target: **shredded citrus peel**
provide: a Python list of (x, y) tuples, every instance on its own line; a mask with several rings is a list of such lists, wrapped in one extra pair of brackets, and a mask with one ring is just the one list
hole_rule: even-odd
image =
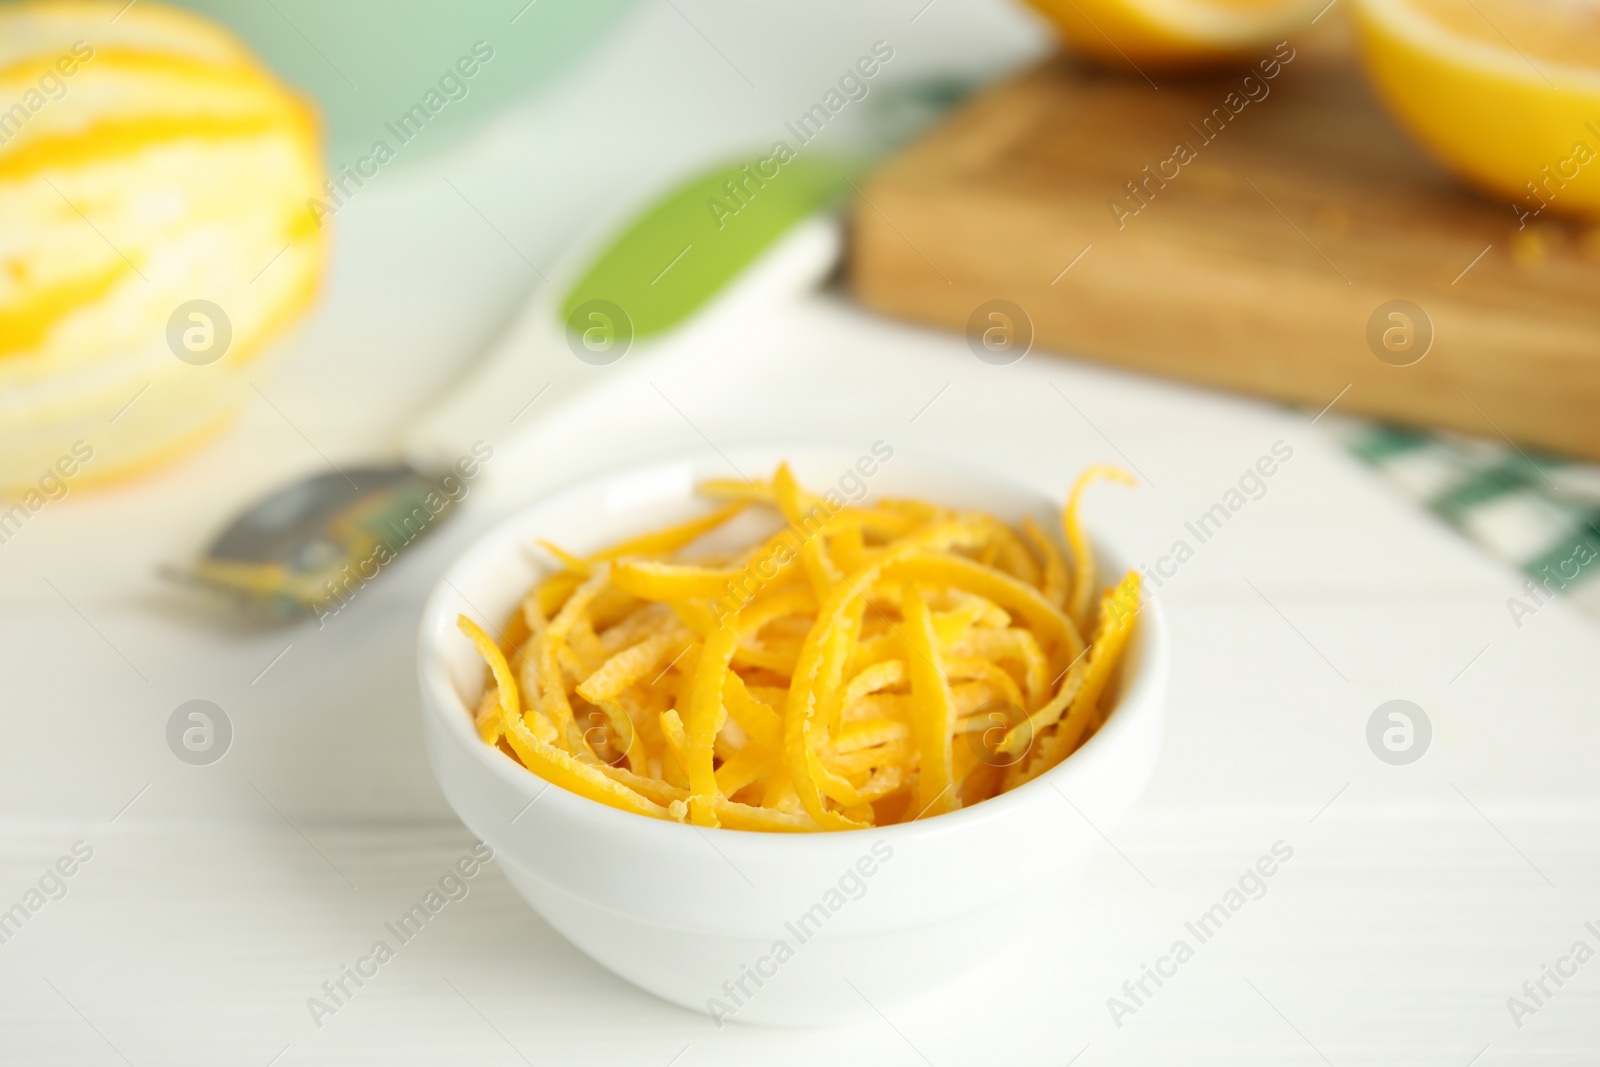
[[(488, 664), (488, 684), (472, 718), (479, 737), (552, 784), (622, 810), (708, 827), (785, 832), (852, 829), (931, 817), (981, 801), (1037, 777), (1069, 756), (1106, 721), (1141, 604), (1139, 575), (1131, 570), (1112, 588), (1097, 591), (1094, 557), (1077, 515), (1082, 492), (1095, 480), (1135, 481), (1120, 469), (1098, 465), (1082, 473), (1061, 513), (1063, 548), (1030, 518), (1019, 531), (991, 516), (906, 499), (842, 505), (806, 492), (783, 464), (767, 483), (719, 481), (701, 487), (721, 508), (583, 557), (541, 541), (558, 567), (526, 595), (497, 642), (465, 615), (457, 621)], [(747, 511), (764, 512), (783, 527), (739, 552), (696, 553), (695, 545)]]

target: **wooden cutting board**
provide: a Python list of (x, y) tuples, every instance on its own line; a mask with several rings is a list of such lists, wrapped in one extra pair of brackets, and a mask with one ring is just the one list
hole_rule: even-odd
[(1060, 57), (986, 93), (864, 182), (852, 225), (851, 282), (863, 303), (888, 314), (963, 330), (979, 349), (986, 330), (998, 363), (1033, 333), (1033, 347), (1324, 408), (1338, 397), (1337, 408), (1491, 436), (1600, 459), (1600, 228), (1544, 215), (1521, 230), (1511, 204), (1471, 192), (1428, 158), (1382, 113), (1347, 56), (1304, 52), (1246, 85), (1243, 71), (1193, 82), (1096, 73)]

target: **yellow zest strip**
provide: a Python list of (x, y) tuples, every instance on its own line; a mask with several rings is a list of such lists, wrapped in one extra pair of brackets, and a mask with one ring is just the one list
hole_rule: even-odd
[(1107, 593), (1102, 603), (1099, 627), (1094, 644), (1087, 656), (1088, 665), (1081, 686), (1072, 700), (1071, 706), (1053, 733), (1043, 739), (1022, 775), (1022, 781), (1030, 780), (1059, 763), (1076, 749), (1092, 716), (1098, 713), (1098, 702), (1122, 662), (1124, 650), (1133, 633), (1138, 609), (1140, 579), (1137, 571), (1130, 571), (1114, 590)]
[(896, 657), (903, 649), (902, 641), (891, 631), (886, 631), (858, 640), (849, 665), (849, 672), (858, 672)]
[[(909, 514), (879, 506), (867, 508), (847, 506), (833, 513), (832, 522), (838, 528), (855, 527), (864, 532), (887, 538), (899, 538), (909, 533), (922, 521), (926, 521), (929, 516)], [(710, 479), (699, 484), (699, 491), (709, 496), (747, 503), (757, 503), (778, 508), (778, 495), (773, 483), (752, 483), (737, 479)], [(800, 489), (796, 497), (802, 510), (809, 510), (824, 499)], [(937, 513), (943, 517), (949, 514), (941, 510)]]
[(750, 635), (756, 634), (769, 623), (786, 616), (814, 612), (817, 607), (817, 598), (809, 587), (800, 586), (780, 591), (754, 601), (741, 612), (741, 631)]
[(666, 563), (652, 560), (628, 559), (617, 563), (612, 570), (611, 579), (618, 587), (643, 599), (654, 601), (711, 601), (722, 595), (728, 584), (739, 572), (728, 569)]
[(601, 764), (597, 767), (610, 778), (637, 792), (653, 802), (666, 807), (678, 802), (687, 810), (686, 802), (689, 795), (688, 790), (674, 786), (654, 778), (644, 776), (632, 771), (618, 767)]
[(731, 660), (738, 641), (739, 629), (737, 611), (724, 617), (717, 629), (708, 636), (699, 656), (691, 684), (688, 720), (685, 724), (687, 740), (687, 767), (690, 784), (689, 812), (691, 821), (700, 826), (717, 826), (717, 818), (710, 802), (720, 796), (714, 772), (714, 743), (726, 717), (723, 694)]
[(1031, 713), (1025, 721), (1015, 724), (1008, 730), (997, 751), (1020, 757), (1026, 753), (1036, 738), (1040, 737), (1048, 728), (1058, 722), (1081, 688), (1087, 667), (1087, 655), (1072, 664), (1066, 673), (1055, 695), (1037, 710)]
[(908, 768), (914, 764), (914, 752), (909, 735), (909, 728), (901, 725), (907, 732), (907, 737), (880, 745), (848, 752), (831, 752), (825, 749), (817, 753), (826, 768), (848, 777), (853, 782), (858, 778), (864, 781), (869, 773), (876, 769), (892, 766)]
[(852, 705), (868, 694), (906, 680), (905, 662), (900, 659), (888, 659), (865, 668), (855, 675), (847, 685), (841, 700), (846, 707)]
[(734, 662), (742, 666), (763, 668), (776, 674), (787, 676), (792, 674), (798, 660), (798, 648), (792, 647), (778, 649), (764, 648), (753, 648), (741, 645), (735, 652)]
[[(612, 747), (615, 748), (617, 739), (625, 739), (623, 754), (631, 771), (639, 775), (648, 775), (649, 755), (642, 736), (634, 727), (631, 719), (615, 700), (607, 699), (596, 703), (596, 707), (609, 726), (612, 737)], [(593, 742), (589, 742), (588, 731), (585, 731), (585, 739), (593, 749)]]
[(697, 638), (702, 640), (717, 627), (717, 612), (712, 602), (689, 598), (666, 601), (682, 624)]
[(1108, 593), (1102, 602), (1096, 648), (1088, 653), (1088, 667), (1083, 685), (1055, 735), (1066, 750), (1061, 752), (1057, 762), (1075, 748), (1088, 723), (1087, 716), (1097, 712), (1100, 697), (1109, 685), (1121, 664), (1125, 647), (1133, 635), (1139, 606), (1141, 580), (1138, 571), (1129, 571), (1118, 585)]
[(952, 695), (942, 667), (931, 615), (920, 587), (911, 587), (904, 598), (905, 624), (904, 629), (908, 652), (906, 663), (917, 705), (913, 714), (912, 731), (919, 756), (918, 778), (913, 801), (919, 817), (954, 810), (960, 803), (954, 792), (952, 746), (955, 718)]
[(752, 743), (771, 753), (779, 752), (782, 742), (782, 719), (774, 708), (752, 696), (743, 680), (737, 674), (730, 672), (725, 681), (724, 700), (730, 717), (749, 737)]
[(537, 699), (532, 702), (534, 707), (555, 729), (557, 737), (555, 745), (569, 752), (577, 751), (582, 744), (570, 706), (565, 694), (559, 652), (561, 643), (551, 641), (547, 628), (533, 639), (528, 661), (538, 683)]
[[(1026, 715), (1009, 709), (1015, 704), (1008, 700), (1005, 692), (988, 680), (960, 681), (951, 680), (951, 689), (958, 723), (985, 709), (997, 715), (1004, 714), (1008, 716), (1007, 725)], [(995, 704), (1007, 704), (1007, 710), (988, 707)]]
[(943, 663), (946, 679), (952, 682), (959, 680), (977, 680), (985, 683), (1002, 693), (1001, 698), (1022, 712), (1027, 711), (1027, 703), (1017, 683), (1007, 671), (992, 661), (979, 658), (945, 657)]
[(573, 592), (556, 616), (537, 638), (541, 709), (555, 727), (567, 751), (589, 760), (597, 760), (574, 719), (563, 681), (561, 661), (566, 635), (584, 611), (603, 590), (609, 579), (608, 568), (602, 566)]
[(784, 687), (746, 683), (741, 678), (741, 683), (752, 698), (761, 704), (775, 711), (781, 727), (782, 711), (787, 698), (788, 688)]
[(596, 704), (614, 697), (624, 689), (642, 680), (653, 677), (679, 652), (689, 643), (685, 634), (668, 632), (656, 634), (614, 655), (576, 687), (576, 691), (583, 699)]
[(844, 806), (848, 818), (848, 809), (861, 806), (865, 802), (855, 787), (847, 778), (831, 769), (825, 764), (817, 752), (813, 750), (807, 753), (811, 776), (817, 783), (824, 795)]
[(574, 572), (566, 571), (553, 576), (540, 585), (532, 600), (542, 618), (548, 619), (557, 613), (565, 602), (583, 581), (585, 576)]
[(780, 464), (773, 480), (773, 487), (778, 505), (798, 543), (799, 556), (818, 600), (823, 600), (841, 576), (824, 551), (824, 544), (831, 525), (831, 511), (817, 504), (806, 507), (801, 500), (800, 491), (787, 464)]
[(614, 624), (604, 628), (600, 633), (600, 643), (613, 656), (652, 636), (670, 629), (671, 614), (669, 604), (651, 603), (639, 607)]
[(827, 746), (827, 755), (834, 755), (848, 753), (906, 739), (910, 736), (910, 729), (906, 723), (897, 719), (881, 717), (851, 723), (843, 727)]
[(751, 745), (728, 758), (716, 769), (715, 777), (718, 790), (725, 797), (730, 797), (741, 790), (767, 776), (772, 767), (771, 758), (768, 753), (757, 746)]
[(1023, 541), (1007, 526), (995, 519), (986, 516), (983, 526), (991, 539), (990, 545), (994, 550), (994, 560), (1002, 570), (1030, 585), (1036, 586), (1040, 584), (1039, 568)]
[(959, 606), (949, 611), (934, 613), (935, 630), (941, 646), (947, 649), (955, 645), (975, 626), (981, 622), (993, 627), (1005, 627), (1011, 621), (1004, 611), (987, 599), (969, 594)]
[(1043, 702), (1049, 671), (1045, 655), (1031, 631), (1013, 628), (1000, 630), (983, 629), (972, 631), (951, 649), (952, 654), (990, 660), (1012, 661), (1021, 666), (1028, 696), (1027, 708), (1031, 709)]
[[(520, 610), (514, 611), (509, 618), (500, 635), (500, 646), (515, 670), (517, 664), (516, 655), (520, 654), (520, 647), (525, 643), (532, 632), (529, 618), (528, 601), (525, 601)], [(544, 626), (544, 620), (540, 617), (539, 624)]]
[(1101, 464), (1088, 467), (1079, 477), (1074, 485), (1062, 514), (1063, 531), (1076, 566), (1071, 593), (1069, 614), (1081, 629), (1088, 629), (1091, 623), (1090, 608), (1095, 595), (1096, 571), (1093, 550), (1079, 522), (1080, 500), (1085, 489), (1096, 481), (1109, 480), (1136, 487), (1138, 482), (1131, 474), (1115, 466)]
[(501, 737), (500, 714), (500, 706), (498, 689), (486, 689), (474, 715), (474, 724), (480, 739), (490, 745), (496, 745)]
[(1040, 633), (1066, 654), (1068, 660), (1075, 657), (1084, 647), (1078, 628), (1068, 616), (1044, 598), (1036, 588), (963, 557), (923, 554), (906, 557), (895, 563), (890, 576), (913, 580), (930, 585), (953, 585), (970, 592), (975, 592), (1022, 616), (1033, 630)]
[(471, 640), (490, 668), (500, 696), (502, 728), (508, 741), (525, 766), (552, 784), (616, 808), (662, 818), (668, 817), (666, 809), (612, 779), (595, 767), (581, 763), (537, 737), (523, 722), (517, 686), (504, 656), (493, 640), (472, 619), (458, 615), (458, 626)]
[(742, 504), (757, 503), (774, 504), (775, 500), (772, 488), (769, 483), (755, 482), (729, 478), (727, 479), (705, 479), (696, 487), (700, 493), (715, 498), (726, 499)]
[(784, 720), (784, 755), (790, 781), (806, 811), (826, 829), (859, 828), (862, 824), (827, 808), (815, 774), (816, 764), (812, 750), (812, 733), (819, 714), (823, 676), (831, 667), (830, 658), (838, 655), (836, 631), (842, 624), (841, 619), (849, 610), (849, 600), (855, 595), (850, 585), (840, 585), (820, 610), (818, 622), (806, 639), (792, 679)]
[(1031, 515), (1024, 519), (1023, 527), (1026, 536), (1044, 561), (1044, 570), (1040, 587), (1046, 599), (1064, 610), (1068, 608), (1069, 583), (1065, 563), (1057, 547)]
[(609, 657), (600, 643), (589, 618), (581, 614), (564, 634), (564, 643), (571, 652), (575, 667), (573, 672), (576, 678), (586, 678), (606, 662)]
[(724, 506), (706, 515), (669, 527), (626, 540), (588, 557), (587, 562), (615, 560), (627, 557), (648, 557), (668, 555), (684, 547), (706, 533), (720, 526), (743, 511), (748, 505), (749, 501), (739, 500)]
[(913, 697), (908, 693), (875, 693), (866, 696), (844, 707), (840, 729), (851, 723), (878, 718), (893, 718), (909, 724), (911, 718), (911, 708), (914, 702)]
[(831, 539), (828, 557), (836, 573), (849, 573), (859, 569), (864, 565), (866, 558), (866, 548), (861, 525), (857, 523), (838, 523), (835, 515), (836, 531)]
[(539, 539), (536, 543), (562, 563), (569, 571), (587, 578), (593, 572), (588, 562), (545, 539)]
[(906, 785), (907, 772), (904, 766), (896, 764), (877, 768), (869, 779), (858, 791), (863, 801), (869, 804), (883, 799), (901, 790)]
[(789, 777), (787, 768), (785, 764), (774, 777), (770, 778), (761, 802), (762, 807), (790, 812), (803, 811), (803, 805)]
[(866, 599), (858, 596), (849, 602), (839, 620), (821, 679), (817, 707), (824, 732), (830, 734), (839, 729), (842, 723), (844, 679), (862, 628)]
[(689, 763), (687, 751), (688, 747), (684, 726), (676, 709), (670, 709), (661, 713), (659, 720), (665, 743), (665, 753), (676, 768), (679, 778), (687, 784)]
[(721, 826), (727, 829), (787, 832), (809, 832), (823, 829), (811, 817), (803, 812), (791, 812), (765, 807), (755, 807), (720, 798), (712, 804), (714, 812)]

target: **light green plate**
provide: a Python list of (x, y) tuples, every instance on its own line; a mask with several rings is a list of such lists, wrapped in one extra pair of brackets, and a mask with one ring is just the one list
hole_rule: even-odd
[(606, 36), (638, 0), (388, 0), (175, 0), (232, 27), (277, 72), (317, 100), (326, 116), (333, 166), (368, 151), (377, 138), (396, 141), (384, 128), (438, 87), (440, 78), (481, 40), (494, 54), (465, 84), (465, 95), (455, 99), (440, 91), (445, 103), (430, 119), (423, 134), (404, 150), (411, 156), (436, 151), (491, 116), (501, 104), (552, 80)]

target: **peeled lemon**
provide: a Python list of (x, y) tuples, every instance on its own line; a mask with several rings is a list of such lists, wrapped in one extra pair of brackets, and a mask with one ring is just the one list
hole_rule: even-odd
[(1035, 8), (1051, 20), (1073, 50), (1124, 70), (1131, 64), (1141, 72), (1196, 68), (1267, 57), (1253, 53), (1284, 39), (1292, 31), (1304, 29), (1328, 4), (1328, 0), (1027, 0)]
[[(266, 345), (305, 308), (317, 289), (325, 261), (325, 240), (307, 201), (322, 195), (317, 126), (311, 110), (264, 71), (238, 42), (206, 20), (146, 1), (69, 1), (0, 5), (0, 493), (36, 508), (41, 486), (76, 485), (129, 472), (175, 453), (219, 427), (246, 396)], [(20, 519), (10, 502), (0, 516), (0, 535), (10, 535)]]
[(1359, 0), (1357, 22), (1370, 78), (1398, 120), (1439, 159), (1494, 196), (1505, 198), (1522, 225), (1546, 212), (1600, 213), (1600, 5), (1593, 0)]

